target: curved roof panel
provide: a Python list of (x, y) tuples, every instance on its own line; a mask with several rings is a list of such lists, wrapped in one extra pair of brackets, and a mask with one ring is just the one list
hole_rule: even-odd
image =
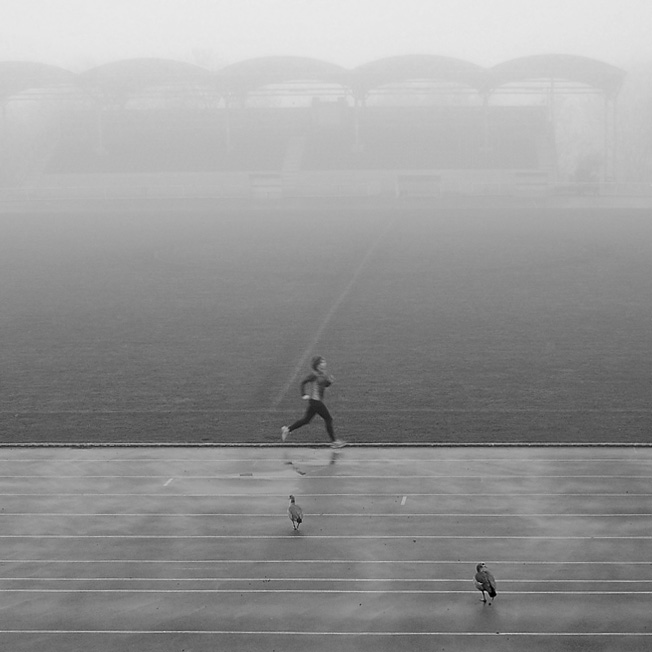
[(245, 93), (267, 85), (291, 82), (318, 82), (335, 84), (351, 88), (358, 95), (384, 85), (421, 80), (457, 83), (479, 91), (491, 91), (508, 84), (522, 82), (562, 80), (588, 85), (609, 95), (617, 95), (625, 76), (624, 70), (598, 60), (574, 55), (551, 54), (525, 57), (504, 62), (488, 69), (460, 59), (433, 55), (406, 55), (375, 60), (351, 69), (317, 59), (292, 56), (273, 56), (244, 60), (212, 72), (194, 64), (159, 58), (143, 58), (117, 61), (93, 68), (78, 75), (59, 67), (40, 63), (22, 62), (0, 62), (0, 102), (13, 94), (34, 88), (76, 83), (94, 96), (123, 100), (151, 86), (209, 86), (230, 92)]
[(626, 73), (621, 69), (596, 59), (573, 55), (555, 54), (537, 55), (513, 59), (497, 65), (489, 70), (489, 86), (493, 89), (505, 84), (546, 79), (562, 79), (588, 85), (603, 91), (608, 94), (616, 94), (621, 86)]
[(247, 92), (271, 84), (276, 84), (294, 81), (314, 81), (345, 85), (348, 81), (348, 71), (341, 66), (317, 59), (303, 57), (285, 56), (272, 56), (245, 60), (225, 67), (216, 72), (216, 76), (225, 89), (234, 92)]
[(63, 84), (75, 83), (75, 74), (60, 67), (40, 63), (21, 61), (6, 61), (0, 63), (0, 102), (13, 95), (34, 88), (43, 88)]
[(211, 83), (211, 73), (205, 69), (195, 65), (173, 60), (154, 58), (140, 58), (113, 62), (90, 69), (78, 75), (80, 85), (90, 91), (98, 91), (116, 97), (127, 97), (152, 86), (169, 85), (184, 85), (200, 83)]
[(419, 80), (443, 81), (462, 84), (478, 90), (484, 86), (486, 79), (486, 70), (481, 66), (455, 58), (433, 55), (403, 55), (372, 61), (354, 68), (351, 74), (356, 91), (365, 92), (387, 84), (398, 83)]

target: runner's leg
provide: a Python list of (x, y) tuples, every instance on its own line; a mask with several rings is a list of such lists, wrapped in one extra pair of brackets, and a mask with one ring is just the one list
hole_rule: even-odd
[(335, 437), (333, 425), (333, 419), (328, 409), (323, 402), (319, 402), (315, 409), (317, 414), (324, 419), (326, 430), (328, 434), (331, 441), (335, 441)]
[(288, 427), (289, 433), (305, 425), (307, 425), (318, 412), (318, 408), (317, 406), (319, 402), (311, 399), (310, 400), (303, 417)]

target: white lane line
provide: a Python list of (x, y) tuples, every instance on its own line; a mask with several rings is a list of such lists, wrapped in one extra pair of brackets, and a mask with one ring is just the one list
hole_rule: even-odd
[[(408, 473), (404, 475), (361, 475), (357, 474), (337, 475), (338, 476), (311, 474), (311, 480), (320, 479), (332, 481), (336, 478), (338, 481), (364, 479), (397, 479), (402, 481), (432, 479), (453, 479), (502, 482), (512, 479), (519, 480), (524, 478), (529, 479), (599, 479), (603, 481), (611, 479), (641, 479), (650, 480), (651, 475), (610, 475), (606, 474), (560, 475), (514, 474), (502, 475), (498, 474), (484, 475), (477, 474), (471, 475), (438, 474), (420, 475)], [(169, 475), (139, 475), (117, 474), (104, 475), (88, 474), (53, 475), (33, 474), (35, 475), (0, 475), (0, 479), (57, 480), (86, 478), (90, 480), (95, 479), (159, 479)], [(268, 471), (255, 474), (249, 472), (218, 475), (182, 475), (184, 480), (236, 480), (261, 481), (276, 480), (279, 475), (279, 471)], [(172, 482), (172, 477), (166, 484)]]
[[(652, 493), (636, 493), (632, 492), (618, 493), (599, 493), (593, 492), (581, 493), (573, 492), (520, 492), (516, 493), (506, 492), (497, 493), (477, 492), (457, 492), (443, 493), (439, 492), (429, 493), (424, 492), (416, 493), (411, 491), (410, 495), (414, 497), (472, 497), (476, 498), (487, 497), (502, 497), (506, 498), (515, 497), (556, 497), (560, 498), (575, 497), (593, 498), (598, 497), (651, 497)], [(140, 497), (161, 497), (161, 493), (140, 492), (136, 493), (78, 492), (51, 492), (15, 493), (0, 493), (0, 497), (123, 497), (127, 498)], [(241, 493), (234, 492), (226, 493), (219, 492), (217, 493), (200, 493), (166, 494), (164, 499), (175, 498), (226, 498), (230, 497), (247, 498), (277, 498), (283, 494), (276, 494), (251, 492)], [(323, 498), (338, 497), (396, 497), (396, 493), (370, 492), (354, 493), (303, 493), (301, 497), (319, 497)]]
[(338, 637), (445, 637), (481, 637), (485, 638), (494, 637), (571, 637), (575, 638), (624, 637), (652, 637), (652, 632), (529, 632), (497, 631), (467, 632), (453, 631), (449, 632), (361, 631), (317, 631), (295, 630), (177, 630), (168, 629), (154, 630), (136, 629), (113, 630), (21, 629), (0, 629), (0, 634), (51, 635), (59, 634), (68, 635), (78, 634), (83, 635), (160, 635), (164, 636), (177, 635), (210, 635), (244, 636), (321, 637), (331, 636)]
[[(2, 588), (3, 593), (75, 594), (84, 593), (121, 594), (263, 594), (369, 594), (380, 595), (403, 594), (409, 595), (432, 594), (440, 594), (447, 595), (458, 594), (469, 595), (472, 591), (468, 589), (464, 590), (436, 590), (418, 589), (410, 590), (332, 589), (134, 589), (130, 588), (118, 589), (104, 589), (80, 588), (46, 589)], [(517, 595), (554, 595), (558, 596), (571, 595), (594, 595), (598, 596), (607, 595), (631, 596), (640, 595), (652, 595), (652, 591), (507, 591), (501, 590), (500, 596)]]
[[(402, 413), (469, 414), (598, 414), (604, 415), (613, 414), (649, 414), (652, 410), (648, 408), (533, 408), (526, 407), (520, 408), (515, 407), (497, 408), (433, 408), (425, 407), (403, 408), (359, 408), (348, 408), (346, 412), (363, 414), (368, 413)], [(259, 414), (267, 411), (261, 408), (227, 408), (217, 407), (209, 409), (195, 409), (165, 410), (158, 409), (110, 410), (33, 410), (17, 412), (0, 410), (0, 414), (8, 414), (13, 416), (17, 414), (41, 416), (46, 415), (81, 415), (85, 416), (100, 415), (135, 415), (206, 414), (245, 414), (250, 413)], [(382, 238), (382, 234), (371, 246), (354, 275), (359, 274), (365, 261), (369, 257), (371, 250)], [(391, 226), (395, 218), (387, 222), (386, 228)], [(142, 443), (141, 446), (156, 445), (156, 443)], [(613, 445), (626, 445), (626, 443), (613, 442)], [(352, 286), (354, 278), (348, 284)], [(53, 446), (53, 444), (44, 444), (44, 446)], [(118, 442), (119, 446), (124, 443)]]
[[(133, 539), (190, 540), (252, 539), (261, 540), (295, 539), (296, 535), (265, 535), (245, 534), (223, 535), (167, 535), (145, 534), (99, 534), (95, 535), (65, 534), (0, 534), (0, 539), (122, 539), (129, 540)], [(420, 534), (392, 535), (325, 535), (309, 534), (303, 540), (332, 539), (352, 539), (377, 540), (396, 539), (463, 540), (487, 540), (487, 535), (442, 535)], [(508, 535), (491, 535), (492, 540), (587, 540), (630, 540), (643, 541), (652, 540), (652, 536), (648, 535), (633, 536), (601, 535), (590, 536)]]
[[(359, 407), (360, 408), (350, 408), (350, 412), (359, 412), (363, 413), (374, 412), (388, 413), (403, 412), (445, 413), (450, 414), (501, 413), (516, 413), (585, 414), (646, 414), (652, 412), (651, 408), (642, 407), (638, 408), (570, 408), (516, 407), (494, 408), (439, 408), (429, 407), (399, 408), (395, 410), (388, 408), (379, 409)], [(131, 415), (152, 414), (199, 414), (222, 413), (261, 413), (266, 411), (261, 408), (236, 408), (214, 407), (209, 409), (182, 409), (178, 410), (162, 409), (149, 409), (115, 410), (111, 409), (97, 410), (86, 409), (63, 410), (37, 410), (15, 411), (0, 410), (0, 414), (15, 416), (16, 414), (27, 415), (66, 415), (127, 414)], [(364, 258), (369, 258), (372, 248), (382, 239), (383, 233), (373, 242)], [(385, 224), (385, 230), (392, 226), (397, 218), (392, 218)], [(362, 263), (357, 269), (362, 269)], [(508, 352), (513, 354), (513, 349)]]
[[(422, 464), (427, 461), (428, 465), (437, 464), (446, 465), (450, 463), (471, 463), (485, 464), (489, 461), (494, 462), (530, 462), (560, 464), (593, 463), (628, 463), (634, 465), (647, 465), (652, 464), (652, 459), (602, 457), (598, 458), (540, 458), (536, 456), (527, 457), (449, 458), (439, 455), (428, 459), (420, 458), (402, 458), (398, 459), (362, 457), (351, 460), (338, 460), (338, 466), (364, 466), (370, 464), (381, 464), (385, 466), (393, 466), (407, 464)], [(254, 461), (263, 461), (269, 463), (282, 463), (284, 458), (267, 456), (260, 458), (255, 456), (244, 458), (222, 458), (216, 457), (206, 460), (206, 451), (202, 451), (202, 457), (192, 458), (169, 458), (164, 456), (153, 458), (121, 458), (117, 459), (95, 458), (57, 458), (58, 462), (72, 464), (76, 466), (84, 464), (101, 464), (105, 465), (114, 464), (125, 465), (129, 464), (156, 463), (166, 464), (175, 463), (204, 463), (209, 465), (248, 463)], [(49, 461), (45, 458), (0, 458), (0, 463), (7, 463), (13, 465), (19, 463), (43, 463)], [(297, 449), (297, 453), (311, 453), (318, 454), (321, 449), (317, 448), (311, 449)], [(350, 454), (354, 449), (350, 448), (346, 451)], [(320, 462), (315, 458), (315, 463)]]
[(164, 484), (163, 486), (166, 487), (173, 481), (173, 478), (169, 478)]
[(306, 365), (309, 356), (315, 354), (315, 350), (325, 330), (343, 302), (347, 297), (380, 243), (394, 224), (397, 218), (393, 217), (380, 227), (378, 235), (372, 242), (353, 274), (349, 282), (333, 303), (315, 332), (313, 337), (304, 350), (288, 380), (283, 386), (273, 401), (270, 409), (275, 410), (295, 383), (302, 370)]
[[(89, 559), (85, 560), (73, 559), (0, 559), (0, 563), (6, 564), (139, 564), (170, 565), (174, 564), (191, 565), (219, 565), (242, 564), (252, 565), (259, 564), (265, 565), (272, 564), (318, 564), (325, 565), (336, 564), (359, 565), (365, 564), (394, 565), (454, 565), (477, 564), (477, 559), (463, 560), (408, 560), (404, 559), (388, 560), (325, 559), (204, 559), (145, 559)], [(602, 566), (650, 566), (650, 561), (609, 560), (571, 561), (516, 560), (486, 560), (493, 565), (540, 565), (563, 566), (583, 565)]]
[[(528, 513), (521, 512), (509, 513), (472, 513), (440, 512), (436, 513), (426, 512), (366, 513), (368, 512), (330, 513), (319, 512), (313, 513), (304, 511), (304, 515), (314, 518), (345, 518), (349, 517), (354, 518), (366, 517), (379, 518), (397, 518), (402, 519), (416, 517), (420, 518), (433, 517), (465, 517), (494, 519), (534, 517), (541, 518), (588, 518), (592, 519), (609, 518), (626, 518), (631, 519), (652, 517), (652, 513)], [(44, 517), (123, 517), (127, 518), (131, 517), (156, 516), (156, 518), (203, 518), (207, 517), (262, 518), (276, 519), (287, 514), (281, 512), (277, 513), (230, 512), (226, 513), (189, 513), (185, 512), (163, 513), (154, 512), (128, 513), (115, 512), (107, 513), (72, 513), (50, 512), (2, 512), (0, 518), (33, 516)]]
[[(469, 578), (422, 578), (418, 579), (404, 578), (351, 578), (297, 577), (205, 577), (198, 578), (180, 577), (153, 578), (144, 577), (31, 577), (8, 577), (0, 578), (0, 582), (51, 583), (58, 582), (111, 583), (115, 582), (128, 583), (160, 583), (164, 582), (177, 583), (202, 583), (217, 582), (240, 583), (268, 583), (272, 584), (289, 583), (371, 583), (430, 584), (434, 583), (469, 584)], [(563, 580), (532, 578), (528, 579), (514, 579), (501, 577), (501, 587), (507, 584), (530, 584), (534, 581), (538, 584), (558, 584), (562, 585), (589, 584), (648, 584), (651, 579), (643, 578), (634, 580), (590, 579), (575, 579)], [(540, 591), (531, 591), (533, 595)], [(651, 593), (647, 591), (642, 593)]]
[(404, 506), (406, 504), (407, 500), (407, 496), (404, 495), (402, 498), (401, 502), (401, 506)]

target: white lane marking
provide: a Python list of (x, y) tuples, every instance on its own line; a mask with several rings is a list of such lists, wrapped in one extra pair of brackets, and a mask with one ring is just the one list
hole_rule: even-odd
[[(433, 583), (456, 583), (469, 584), (469, 578), (354, 578), (308, 577), (203, 577), (198, 578), (182, 577), (109, 577), (6, 577), (0, 578), (0, 582), (97, 582), (132, 582), (153, 583), (162, 582), (187, 583), (225, 582), (236, 583), (240, 582), (287, 583), (291, 582), (330, 583), (404, 583), (408, 584)], [(544, 579), (514, 579), (501, 577), (501, 586), (505, 584), (531, 584), (534, 580), (538, 584), (647, 584), (650, 580), (643, 578), (634, 580), (592, 579), (570, 579), (566, 580)], [(540, 591), (531, 591), (535, 594)]]
[[(200, 463), (221, 464), (246, 463), (251, 462), (252, 458), (235, 458), (213, 459), (209, 462), (204, 459), (194, 458), (169, 458), (161, 455), (161, 457), (132, 459), (126, 458), (113, 459), (99, 458), (58, 458), (59, 462), (77, 465), (94, 463), (109, 464), (140, 464), (144, 462), (177, 463)], [(618, 458), (610, 457), (588, 458), (542, 458), (536, 457), (490, 457), (491, 462), (535, 462), (561, 464), (619, 462), (641, 465), (652, 464), (652, 459)], [(424, 463), (424, 458), (409, 458), (393, 459), (362, 457), (357, 460), (342, 460), (338, 462), (338, 466), (349, 465), (349, 466), (374, 464), (393, 465)], [(487, 458), (448, 458), (440, 456), (440, 451), (434, 448), (433, 453), (436, 457), (427, 460), (428, 464), (471, 463), (487, 464)], [(0, 458), (0, 463), (6, 463), (10, 464), (44, 462), (44, 458)], [(267, 457), (263, 460), (270, 463), (281, 462), (286, 458)], [(349, 451), (355, 450), (355, 446), (349, 445)], [(315, 447), (314, 453), (321, 450)], [(201, 455), (206, 455), (204, 450)]]
[[(438, 474), (420, 475), (408, 473), (402, 475), (391, 475), (385, 474), (373, 475), (351, 474), (334, 476), (339, 480), (362, 479), (398, 479), (402, 481), (430, 479), (461, 479), (482, 481), (493, 480), (497, 482), (513, 479), (598, 479), (602, 480), (615, 479), (649, 479), (651, 475), (610, 475), (606, 474), (560, 475), (544, 475), (530, 474), (518, 475), (514, 474), (504, 475), (495, 474), (489, 475), (470, 475)], [(0, 479), (26, 479), (33, 480), (52, 479), (56, 480), (85, 478), (90, 479), (158, 479), (169, 476), (165, 475), (88, 474), (46, 475), (40, 474), (32, 475), (0, 475)], [(265, 481), (278, 478), (278, 472), (270, 471), (266, 473), (260, 473), (255, 476), (250, 471), (236, 474), (190, 475), (182, 476), (187, 480), (204, 479), (219, 480), (260, 480)], [(334, 475), (324, 475), (312, 474), (310, 479), (323, 479), (333, 481)], [(169, 479), (166, 485), (173, 480)]]
[(169, 478), (164, 484), (163, 486), (167, 487), (173, 480), (173, 478)]
[[(403, 559), (389, 560), (324, 559), (202, 559), (120, 559), (91, 559), (87, 560), (71, 559), (0, 559), (1, 564), (23, 564), (27, 563), (42, 564), (164, 564), (202, 565), (243, 564), (253, 565), (258, 564), (320, 564), (324, 565), (335, 564), (342, 564), (353, 565), (366, 564), (425, 565), (445, 565), (476, 564), (477, 559), (463, 560), (407, 560)], [(543, 565), (566, 566), (578, 565), (635, 566), (650, 565), (650, 561), (556, 561), (534, 560), (486, 560), (493, 565)]]
[[(423, 492), (417, 493), (411, 491), (411, 496), (428, 497), (505, 497), (557, 497), (561, 498), (572, 497), (651, 497), (652, 493), (635, 493), (631, 492), (619, 493), (597, 493), (593, 492), (581, 493), (555, 492), (521, 492), (517, 493), (503, 492), (499, 493), (475, 492), (427, 493)], [(2, 497), (129, 497), (161, 497), (161, 493), (140, 492), (136, 493), (78, 492), (53, 492), (11, 493), (0, 493)], [(268, 498), (281, 496), (281, 494), (259, 493), (255, 492), (239, 493), (234, 492), (228, 493), (200, 493), (166, 494), (165, 499), (177, 497), (182, 498), (193, 498), (208, 497), (212, 498), (245, 497), (249, 498), (260, 497)], [(303, 497), (395, 497), (396, 493), (372, 493), (368, 492), (362, 493), (303, 493)]]
[[(427, 407), (401, 408), (369, 408), (359, 407), (346, 410), (353, 413), (422, 413), (465, 414), (592, 414), (647, 414), (652, 412), (651, 408), (545, 408), (527, 407), (519, 408), (515, 407), (497, 408), (431, 408)], [(18, 413), (24, 415), (132, 415), (169, 415), (171, 411), (158, 409), (116, 410), (31, 410)], [(173, 412), (180, 414), (263, 413), (267, 411), (260, 408), (224, 408), (220, 407), (208, 409), (184, 409)], [(51, 444), (41, 443), (23, 445), (28, 446), (57, 447), (56, 443)], [(367, 259), (373, 248), (382, 238), (382, 234), (372, 245), (366, 255)], [(130, 442), (109, 442), (105, 444), (97, 445), (116, 445), (121, 446)], [(165, 445), (161, 443), (153, 442), (151, 443), (141, 443), (142, 446)], [(12, 411), (8, 412), (0, 410), (0, 414), (8, 414), (17, 415)], [(394, 218), (386, 224), (386, 231), (395, 220)], [(358, 274), (362, 267), (362, 263), (354, 274)], [(609, 442), (615, 445), (628, 445), (615, 442)], [(16, 446), (12, 443), (6, 446)], [(493, 347), (494, 352), (499, 351)], [(513, 349), (508, 352), (513, 354)], [(647, 355), (647, 351), (641, 355)], [(60, 444), (66, 446), (71, 444)], [(175, 444), (181, 446), (185, 444)]]
[(404, 495), (401, 501), (401, 506), (403, 506), (405, 505), (407, 500), (407, 496)]
[[(254, 539), (261, 540), (294, 539), (295, 535), (263, 535), (245, 534), (223, 535), (176, 535), (132, 534), (128, 535), (116, 534), (80, 535), (49, 534), (0, 534), (0, 539), (143, 539), (180, 539), (184, 540), (197, 539), (205, 540), (224, 539)], [(348, 534), (336, 535), (311, 535), (306, 539), (372, 539), (376, 540), (395, 539), (478, 540), (487, 540), (486, 535), (440, 535), (420, 534), (398, 535), (352, 535)], [(652, 540), (652, 536), (648, 535), (632, 536), (592, 535), (584, 536), (556, 536), (538, 535), (534, 536), (520, 535), (490, 535), (493, 540), (602, 540)]]
[[(403, 590), (333, 589), (133, 589), (129, 588), (119, 589), (78, 589), (74, 588), (52, 589), (25, 589), (21, 588), (13, 589), (3, 588), (2, 593), (39, 593), (43, 594), (54, 593), (97, 593), (112, 594), (116, 593), (125, 594), (155, 593), (160, 594), (316, 594), (440, 594), (448, 595), (455, 594), (469, 595), (472, 590), (429, 590), (425, 589)], [(500, 596), (515, 595), (560, 595), (652, 595), (652, 591), (501, 591)]]
[(308, 636), (323, 637), (327, 636), (342, 637), (359, 637), (363, 636), (376, 637), (485, 637), (572, 637), (576, 638), (597, 637), (652, 637), (652, 632), (514, 632), (510, 631), (500, 632), (487, 631), (477, 632), (466, 632), (454, 631), (450, 632), (360, 631), (317, 631), (295, 630), (173, 630), (163, 629), (159, 630), (131, 629), (120, 630), (116, 629), (110, 630), (22, 629), (0, 629), (0, 634), (25, 634), (29, 635), (60, 634), (69, 635), (73, 634), (90, 635), (160, 635), (167, 636), (175, 634), (193, 635), (262, 636), (281, 636), (285, 637)]
[[(631, 519), (641, 517), (647, 518), (652, 517), (652, 513), (516, 513), (490, 513), (426, 512), (374, 513), (368, 512), (330, 513), (319, 512), (317, 513), (303, 512), (307, 516), (324, 518), (328, 517), (341, 518), (358, 518), (362, 517), (385, 518), (436, 517), (464, 517), (496, 519), (501, 518), (521, 518), (526, 517), (549, 518), (589, 518), (593, 519), (614, 517)], [(130, 513), (111, 512), (107, 513), (72, 513), (50, 512), (2, 512), (0, 518), (32, 516), (71, 517), (133, 517), (154, 516), (161, 518), (194, 517), (198, 518), (213, 517), (233, 517), (237, 518), (248, 517), (277, 519), (280, 514), (241, 512), (218, 513), (214, 512), (198, 513), (179, 512), (169, 513), (154, 513), (150, 512)]]

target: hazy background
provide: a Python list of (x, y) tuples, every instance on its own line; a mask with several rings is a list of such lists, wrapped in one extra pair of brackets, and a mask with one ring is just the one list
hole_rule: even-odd
[(643, 0), (2, 0), (0, 7), (0, 60), (30, 60), (51, 63), (77, 70), (124, 58), (153, 56), (178, 59), (214, 67), (257, 56), (290, 55), (316, 57), (349, 67), (385, 56), (416, 53), (447, 55), (490, 66), (511, 58), (544, 53), (566, 53), (598, 58), (621, 67), (652, 59), (652, 1)]

